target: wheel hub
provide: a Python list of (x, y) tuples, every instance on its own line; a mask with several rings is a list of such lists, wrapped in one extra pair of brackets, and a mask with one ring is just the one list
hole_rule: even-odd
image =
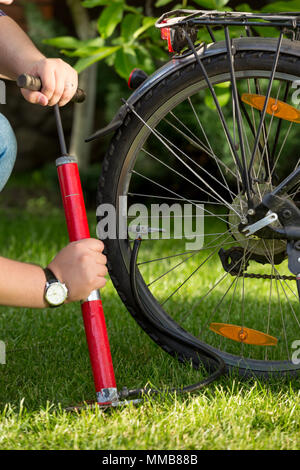
[[(240, 194), (232, 201), (232, 206), (237, 209), (238, 215), (234, 210), (230, 209), (228, 215), (228, 219), (230, 230), (234, 239), (238, 242), (241, 247), (248, 252), (252, 252), (251, 259), (256, 259), (257, 262), (270, 263), (268, 256), (274, 259), (275, 264), (279, 264), (275, 261), (282, 262), (286, 255), (286, 241), (278, 239), (264, 239), (255, 234), (253, 235), (247, 236), (238, 230), (237, 228), (240, 223), (241, 219), (244, 220), (247, 218), (248, 208), (247, 200), (245, 195)], [(265, 184), (259, 186), (260, 194), (264, 194), (268, 191), (270, 191), (269, 185), (265, 183)], [(254, 205), (258, 205), (261, 201), (261, 196), (256, 195), (254, 198)], [(281, 226), (279, 221), (274, 221), (269, 227), (277, 228)]]

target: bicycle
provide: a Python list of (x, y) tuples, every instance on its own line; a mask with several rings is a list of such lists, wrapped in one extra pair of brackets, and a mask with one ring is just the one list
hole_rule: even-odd
[[(293, 162), (284, 158), (296, 149), (296, 123), (300, 123), (300, 112), (296, 106), (300, 72), (300, 12), (275, 15), (176, 10), (163, 15), (156, 23), (174, 56), (172, 60), (150, 77), (138, 69), (131, 75), (129, 83), (135, 90), (108, 126), (89, 137), (88, 142), (115, 131), (104, 160), (97, 193), (98, 208), (114, 207), (116, 211), (116, 236), (105, 237), (105, 233), (98, 232), (105, 244), (110, 276), (123, 302), (136, 321), (159, 346), (182, 362), (191, 361), (196, 369), (202, 364), (212, 372), (208, 378), (177, 391), (190, 393), (206, 386), (226, 370), (237, 369), (241, 375), (298, 375), (300, 368), (298, 356), (300, 322), (299, 313), (300, 281), (300, 201), (298, 197), (300, 178), (299, 157)], [(82, 304), (82, 308), (99, 406), (118, 405), (124, 398), (159, 392), (141, 389), (117, 391), (99, 293), (94, 292)], [(67, 151), (57, 105), (55, 111), (62, 155), (57, 162), (70, 240), (89, 236), (77, 165)], [(128, 223), (128, 209), (134, 203), (147, 209), (156, 201), (170, 202), (180, 209), (186, 204), (200, 212), (187, 214), (198, 230), (192, 235), (203, 243), (195, 249), (186, 249), (183, 237), (175, 234), (176, 214), (166, 217), (173, 226), (164, 238), (163, 218), (158, 214), (154, 226), (147, 210), (138, 224)], [(255, 37), (256, 28), (275, 27), (279, 34), (276, 38)], [(34, 77), (25, 76), (18, 86), (41, 89), (41, 82)], [(197, 43), (198, 29), (206, 28), (211, 44)], [(231, 28), (243, 28), (247, 37), (231, 38)], [(216, 35), (224, 32), (225, 40), (217, 43)], [(203, 120), (213, 120), (214, 127), (206, 127)], [(97, 211), (97, 222), (101, 225), (104, 216)]]
[[(135, 71), (130, 80), (136, 90), (124, 103), (110, 124), (90, 137), (89, 141), (114, 132), (104, 161), (98, 189), (97, 205), (110, 204), (116, 208), (117, 236), (105, 239), (110, 276), (123, 302), (135, 320), (158, 345), (181, 361), (191, 361), (196, 369), (203, 362), (208, 367), (212, 366), (211, 360), (201, 353), (201, 347), (221, 358), (229, 371), (237, 368), (242, 375), (299, 374), (300, 366), (295, 349), (300, 338), (299, 294), (300, 264), (299, 158), (292, 160), (297, 146), (297, 125), (300, 121), (300, 114), (295, 103), (300, 72), (300, 13), (268, 14), (264, 15), (233, 12), (177, 10), (163, 15), (156, 23), (173, 54), (172, 60), (148, 78), (140, 71)], [(168, 239), (164, 238), (161, 216), (153, 226), (147, 213), (141, 223), (133, 227), (123, 211), (126, 206), (142, 203), (148, 207), (155, 203), (186, 204), (203, 211), (198, 217), (204, 219), (204, 245), (195, 250), (184, 248), (184, 239), (177, 239), (173, 231)], [(257, 37), (257, 27), (266, 30), (271, 27), (278, 31), (277, 37)], [(210, 44), (196, 41), (202, 32), (210, 36)], [(119, 230), (125, 219), (128, 231), (124, 237), (119, 236)], [(230, 37), (237, 28), (244, 30), (244, 37)], [(224, 41), (216, 41), (222, 31), (224, 35)], [(213, 127), (204, 125), (207, 121), (215, 123)], [(191, 220), (196, 223), (197, 217), (191, 214)], [(174, 218), (170, 213), (169, 222), (174, 223)], [(98, 213), (97, 222), (103, 219)]]

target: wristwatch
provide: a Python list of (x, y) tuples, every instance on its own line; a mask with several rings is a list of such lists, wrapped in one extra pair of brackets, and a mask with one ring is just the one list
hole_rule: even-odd
[(53, 272), (49, 268), (45, 268), (44, 271), (46, 277), (46, 281), (44, 297), (47, 302), (51, 308), (58, 307), (64, 303), (67, 298), (68, 294), (68, 290), (65, 284), (61, 283), (55, 276)]

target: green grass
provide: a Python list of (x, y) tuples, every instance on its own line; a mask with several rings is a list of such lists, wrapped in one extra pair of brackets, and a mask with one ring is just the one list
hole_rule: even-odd
[[(177, 396), (166, 394), (138, 405), (105, 411), (99, 410), (86, 410), (79, 414), (67, 413), (64, 408), (72, 404), (94, 399), (94, 389), (79, 304), (71, 304), (56, 310), (39, 310), (0, 307), (0, 339), (5, 341), (7, 349), (7, 365), (0, 365), (0, 449), (246, 449), (298, 449), (300, 442), (300, 402), (299, 379), (264, 382), (252, 379), (244, 382), (236, 376), (223, 377), (201, 393), (189, 396)], [(141, 387), (149, 383), (155, 387), (178, 387), (196, 382), (203, 377), (202, 373), (180, 364), (158, 348), (136, 324), (126, 310), (109, 281), (102, 295), (118, 388), (125, 386), (132, 388)], [(67, 242), (64, 219), (60, 211), (44, 206), (41, 201), (41, 207), (32, 203), (29, 211), (2, 210), (0, 214), (0, 233), (1, 255), (24, 261), (45, 265)], [(94, 215), (90, 213), (91, 233), (95, 233)]]

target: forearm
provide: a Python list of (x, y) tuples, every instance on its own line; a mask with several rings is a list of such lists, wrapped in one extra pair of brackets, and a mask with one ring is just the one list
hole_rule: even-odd
[(27, 71), (28, 66), (34, 62), (36, 62), (44, 58), (43, 54), (36, 48), (30, 39), (26, 34), (12, 19), (7, 16), (1, 16), (0, 21), (0, 74), (10, 79), (14, 80), (21, 74)]
[(35, 265), (23, 263), (0, 257), (0, 304), (2, 305), (18, 307), (41, 308), (48, 307), (44, 299), (45, 279), (45, 275), (42, 268)]

